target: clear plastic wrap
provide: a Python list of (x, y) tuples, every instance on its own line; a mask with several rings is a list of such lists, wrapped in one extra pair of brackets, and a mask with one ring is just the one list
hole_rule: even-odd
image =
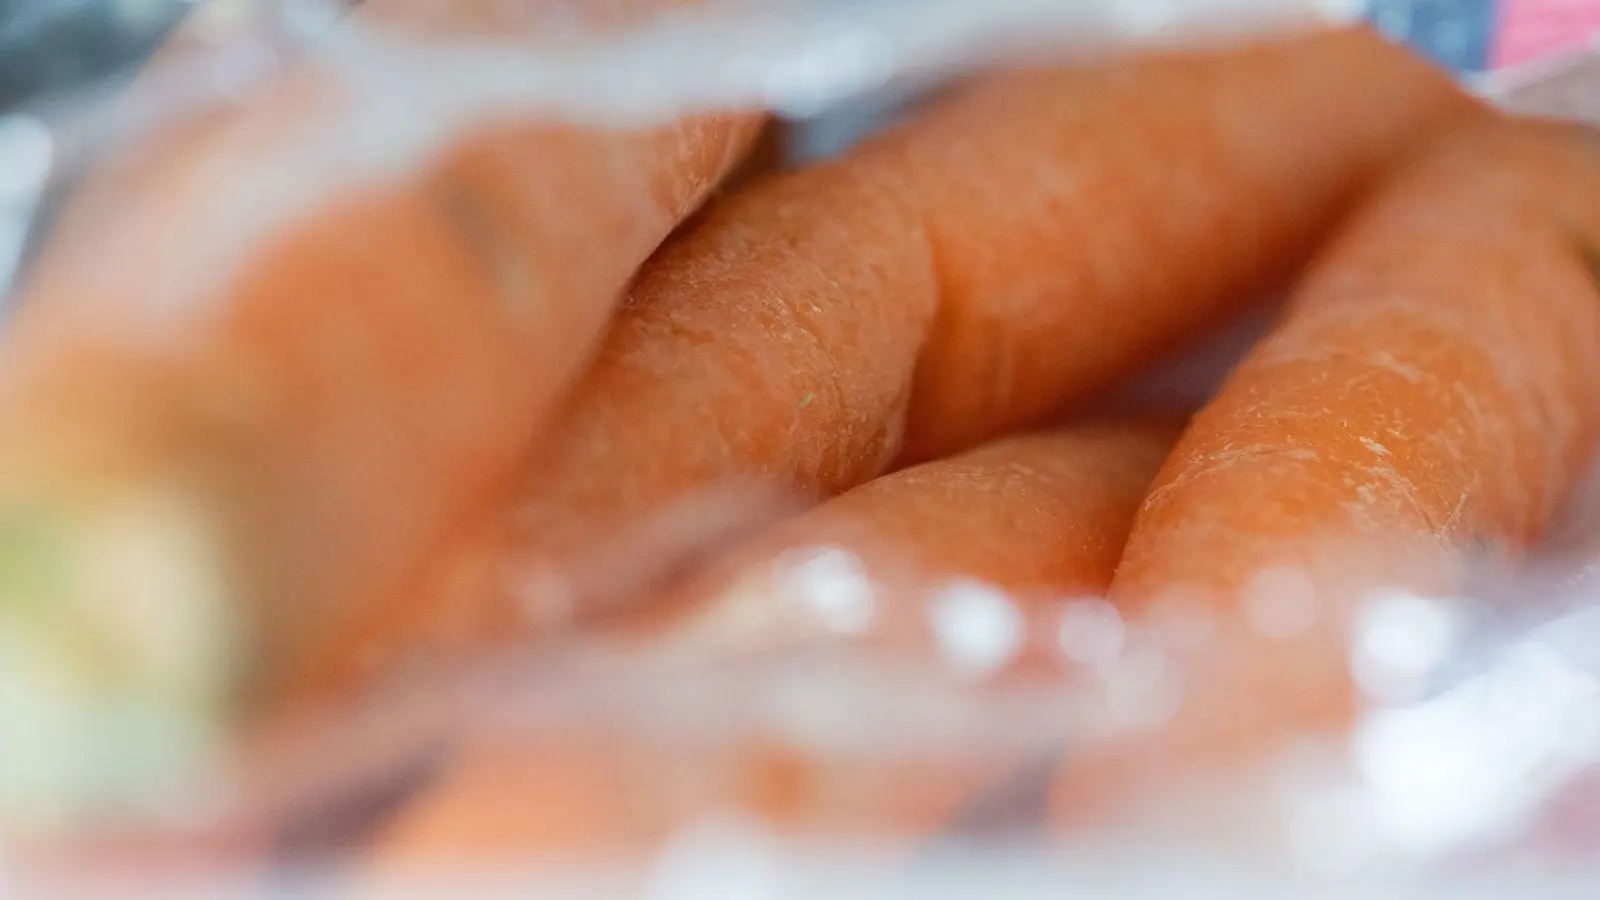
[[(1299, 604), (1293, 586), (1263, 593), (1242, 633), (1192, 615), (1136, 625), (1099, 597), (1024, 602), (974, 580), (908, 587), (878, 581), (844, 548), (785, 557), (776, 588), (645, 636), (579, 628), (452, 666), (419, 663), (411, 678), (210, 737), (180, 784), (163, 786), (137, 827), (46, 841), (20, 835), (0, 860), (0, 884), (121, 896), (280, 892), (680, 897), (1478, 897), (1591, 897), (1600, 797), (1600, 487), (1578, 491), (1532, 558), (1511, 574), (1487, 564), (1466, 597), (1381, 592), (1335, 621)], [(449, 39), (427, 28), (427, 2), (399, 3), (417, 18), (346, 15), (335, 3), (210, 0), (128, 87), (48, 97), (0, 117), (0, 279), (23, 304), (36, 277), (80, 286), (86, 296), (126, 282), (142, 307), (88, 309), (97, 328), (143, 328), (159, 348), (173, 319), (205, 318), (204, 302), (262, 244), (327, 201), (419, 177), (467, 135), (527, 121), (592, 129), (642, 129), (698, 114), (763, 111), (786, 120), (783, 154), (793, 163), (835, 155), (918, 96), (990, 65), (1094, 59), (1157, 44), (1228, 42), (1362, 16), (1457, 68), (1462, 81), (1506, 109), (1600, 123), (1600, 70), (1577, 28), (1600, 26), (1600, 13), (1574, 12), (1551, 41), (1516, 11), (1489, 22), (1489, 5), (1307, 0), (715, 0), (633, 20), (649, 4), (500, 0), (482, 5), (486, 26)], [(1183, 742), (1164, 743), (1187, 705), (1219, 718), (1256, 705), (1255, 683), (1229, 666), (1265, 647), (1334, 655), (1358, 696), (1349, 713), (1319, 716), (1246, 759), (1192, 766)], [(586, 557), (585, 589), (608, 594), (723, 534), (806, 501), (732, 486), (649, 521)], [(96, 174), (162, 160), (170, 139), (272, 96), (282, 111), (229, 138), (239, 152), (180, 196), (123, 200), (96, 190)], [(1196, 405), (1262, 330), (1270, 309), (1110, 395), (1109, 406)], [(1060, 795), (1079, 759), (1111, 787), (1117, 814), (1105, 822), (1063, 822)], [(145, 239), (170, 204), (207, 226), (176, 247)], [(466, 852), (430, 830), (466, 809), (486, 818)], [(0, 685), (0, 704), (31, 693), (26, 682)], [(441, 872), (432, 843), (465, 857)]]

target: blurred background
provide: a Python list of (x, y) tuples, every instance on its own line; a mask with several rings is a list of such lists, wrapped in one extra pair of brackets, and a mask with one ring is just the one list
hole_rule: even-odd
[(76, 91), (87, 86), (116, 85), (132, 73), (188, 11), (206, 0), (0, 0), (0, 297), (5, 295), (25, 256), (29, 242), (30, 224), (43, 195), (55, 155), (51, 133), (38, 115), (40, 106), (72, 104)]
[(87, 80), (117, 76), (148, 54), (187, 10), (201, 0), (0, 0), (0, 112), (7, 112), (36, 97), (67, 90)]

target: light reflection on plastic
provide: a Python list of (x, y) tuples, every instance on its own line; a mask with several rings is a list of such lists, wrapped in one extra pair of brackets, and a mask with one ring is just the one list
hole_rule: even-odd
[(1371, 697), (1392, 702), (1415, 696), (1427, 677), (1446, 661), (1460, 638), (1461, 626), (1459, 619), (1445, 603), (1403, 591), (1385, 591), (1372, 597), (1355, 621), (1352, 639), (1351, 669), (1357, 685)]
[(643, 895), (646, 900), (700, 900), (725, 897), (752, 900), (780, 896), (784, 883), (781, 857), (770, 837), (757, 826), (735, 818), (721, 817), (691, 824), (670, 840), (659, 856), (647, 878)]
[(1115, 7), (1115, 24), (1133, 40), (1145, 39), (1158, 35), (1181, 10), (1178, 4), (1169, 0), (1146, 0), (1138, 2), (1120, 4)]
[[(1570, 664), (1594, 677), (1600, 678), (1600, 606), (1586, 606), (1536, 630), (1531, 637), (1556, 650)], [(1600, 599), (1592, 594), (1595, 585), (1587, 585), (1588, 596), (1582, 598), (1582, 603), (1591, 604)], [(1594, 570), (1590, 569), (1587, 577), (1593, 577)]]
[(294, 0), (287, 2), (280, 2), (275, 10), (281, 27), (291, 34), (307, 38), (315, 38), (324, 34), (342, 20), (346, 12), (345, 3), (334, 0)]
[(1151, 607), (1148, 618), (1150, 628), (1160, 639), (1181, 650), (1197, 650), (1204, 647), (1216, 633), (1217, 622), (1209, 611), (1213, 605), (1210, 599), (1199, 591), (1179, 587), (1165, 592)]
[(1131, 640), (1115, 664), (1102, 672), (1113, 728), (1140, 728), (1155, 725), (1173, 716), (1184, 698), (1180, 671), (1157, 640)]
[(1315, 586), (1307, 574), (1297, 569), (1289, 568), (1271, 568), (1260, 572), (1251, 583), (1244, 597), (1245, 612), (1252, 627), (1265, 637), (1282, 640), (1304, 635), (1314, 625), (1316, 616)]
[[(161, 0), (154, 2), (150, 0), (120, 0), (111, 5), (110, 12), (119, 20), (118, 25), (124, 29), (138, 33), (147, 33), (159, 27), (164, 19), (171, 14), (172, 3)], [(196, 0), (181, 0), (187, 4)]]
[(1096, 599), (1070, 601), (1062, 612), (1056, 637), (1058, 645), (1065, 656), (1074, 662), (1096, 667), (1108, 666), (1120, 657), (1127, 643), (1127, 629), (1118, 611), (1109, 603)]
[(34, 117), (21, 115), (0, 117), (0, 197), (9, 200), (28, 197), (36, 193), (49, 171), (53, 154), (53, 141), (47, 128)]
[(217, 54), (213, 61), (210, 76), (213, 86), (220, 95), (235, 102), (246, 102), (282, 64), (278, 52), (266, 41), (258, 39), (246, 39), (230, 44), (225, 52)]
[(0, 116), (0, 297), (4, 296), (19, 263), (28, 232), (28, 223), (51, 171), (55, 152), (54, 142), (48, 129), (38, 119), (23, 115)]
[(1353, 737), (1355, 761), (1369, 794), (1372, 823), (1395, 850), (1421, 854), (1444, 852), (1516, 831), (1547, 796), (1600, 754), (1600, 684), (1542, 643), (1525, 642), (1512, 649), (1497, 667), (1424, 704), (1372, 713), (1359, 724)]
[(838, 548), (815, 548), (784, 556), (779, 565), (782, 576), (782, 591), (785, 598), (801, 604), (820, 619), (827, 628), (843, 634), (856, 635), (864, 633), (871, 627), (876, 611), (874, 587), (862, 561), (852, 552)]
[(1026, 624), (1023, 615), (1005, 593), (991, 586), (970, 580), (959, 580), (946, 585), (933, 597), (929, 607), (930, 623), (944, 657), (966, 673), (988, 673), (1002, 667), (1014, 659), (1025, 639)]
[[(826, 29), (818, 29), (818, 33), (825, 35), (820, 42), (822, 51), (813, 55), (782, 61), (787, 64), (775, 66), (766, 74), (768, 78), (785, 89), (786, 97), (784, 111), (792, 116), (816, 116), (838, 100), (826, 87), (832, 79), (844, 76), (854, 84), (881, 87), (889, 81), (892, 71), (886, 61), (893, 58), (892, 49), (874, 35), (846, 30), (826, 35)], [(819, 86), (814, 90), (806, 90), (809, 85)]]
[(1341, 789), (1307, 791), (1291, 815), (1288, 834), (1291, 852), (1304, 868), (1316, 875), (1345, 876), (1354, 873), (1371, 864), (1382, 853), (1381, 836), (1368, 826), (1368, 797), (1359, 789), (1342, 784)]

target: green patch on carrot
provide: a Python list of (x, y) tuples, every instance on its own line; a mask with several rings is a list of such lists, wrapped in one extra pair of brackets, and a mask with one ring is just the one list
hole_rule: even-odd
[(21, 509), (8, 509), (0, 513), (0, 596), (5, 600), (0, 605), (0, 616), (13, 615), (30, 619), (47, 611), (50, 598), (59, 594), (64, 587), (65, 579), (61, 563), (64, 551), (58, 533), (33, 510)]

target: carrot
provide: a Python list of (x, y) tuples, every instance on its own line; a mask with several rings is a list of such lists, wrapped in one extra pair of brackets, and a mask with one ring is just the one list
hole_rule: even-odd
[[(869, 594), (865, 611), (876, 629), (917, 622), (918, 603), (902, 603), (945, 587), (980, 583), (1038, 611), (1050, 600), (1103, 596), (1134, 512), (1178, 429), (1158, 424), (1100, 424), (1019, 437), (876, 479), (758, 537), (697, 580), (678, 602), (617, 624), (625, 643), (640, 652), (768, 651), (791, 641), (808, 620), (785, 616), (784, 597), (804, 588), (786, 580), (782, 561), (794, 552), (822, 548), (853, 561)], [(900, 763), (845, 759), (751, 738), (749, 746), (701, 748), (682, 734), (658, 741), (596, 736), (591, 740), (548, 735), (544, 739), (474, 748), (453, 761), (441, 782), (416, 799), (380, 836), (376, 852), (384, 866), (494, 861), (647, 846), (698, 813), (731, 805), (785, 829), (879, 829), (900, 837), (923, 837), (937, 831), (989, 776), (1016, 763), (1017, 749), (978, 748), (967, 754), (910, 749)], [(841, 807), (837, 785), (870, 771), (872, 788)]]
[(810, 503), (848, 489), (903, 461), (935, 457), (1050, 416), (1270, 285), (1305, 252), (1353, 193), (1409, 142), (1472, 107), (1439, 73), (1365, 31), (1349, 30), (1225, 52), (1164, 52), (1099, 67), (1010, 72), (971, 86), (837, 160), (765, 181), (714, 205), (693, 230), (660, 252), (641, 275), (593, 370), (516, 497), (517, 512), (465, 530), (412, 590), (350, 629), (304, 671), (305, 693), (342, 690), (403, 657), (483, 646), (606, 603), (581, 586), (596, 570), (612, 582), (648, 562), (624, 546), (629, 527), (708, 487), (741, 478)]
[(1131, 604), (1169, 589), (1194, 589), (1230, 607), (1264, 570), (1300, 569), (1319, 592), (1338, 599), (1385, 582), (1443, 591), (1455, 590), (1462, 558), (1482, 551), (1520, 554), (1533, 542), (1591, 457), (1600, 421), (1600, 314), (1593, 271), (1600, 219), (1588, 190), (1600, 186), (1600, 157), (1587, 134), (1540, 123), (1512, 123), (1464, 131), (1429, 154), (1362, 209), (1299, 287), (1285, 317), (1194, 421), (1146, 502), (1117, 579), (1118, 595)]
[[(534, 501), (517, 512), (526, 522), (495, 514), (461, 533), (412, 588), (341, 633), (295, 679), (295, 692), (313, 696), (347, 687), (354, 680), (436, 643), (468, 649), (510, 634), (545, 596), (515, 584), (513, 524), (537, 533), (541, 543), (531, 545), (553, 560), (576, 561), (622, 537), (628, 525), (723, 480), (767, 472), (815, 497), (866, 481), (889, 465), (896, 451), (895, 409), (903, 407), (910, 366), (933, 307), (934, 283), (925, 243), (908, 207), (875, 173), (830, 167), (779, 177), (715, 204), (699, 225), (676, 239), (641, 273), (586, 382), (556, 425), (516, 496)], [(819, 206), (812, 199), (819, 179), (830, 187), (830, 202)], [(650, 561), (599, 561), (615, 570)]]
[(1282, 321), (1234, 373), (1181, 440), (1143, 506), (1114, 583), (1113, 600), (1133, 615), (1180, 608), (1213, 621), (1220, 636), (1198, 662), (1197, 702), (1135, 754), (1124, 747), (1108, 752), (1121, 777), (1083, 760), (1063, 776), (1058, 803), (1064, 815), (1081, 814), (1086, 794), (1136, 784), (1150, 771), (1185, 772), (1232, 763), (1280, 744), (1299, 728), (1337, 729), (1355, 703), (1343, 630), (1356, 605), (1381, 588), (1448, 597), (1466, 588), (1469, 566), (1487, 554), (1515, 559), (1528, 549), (1593, 456), (1600, 425), (1600, 155), (1591, 132), (1547, 123), (1505, 121), (1460, 132), (1429, 151), (1362, 207), (1303, 279)]
[(634, 269), (737, 161), (759, 125), (756, 115), (705, 115), (641, 132), (601, 132), (536, 121), (503, 121), (460, 136), (419, 168), (314, 199), (216, 260), (188, 258), (276, 197), (247, 190), (281, 173), (285, 140), (326, 123), (314, 61), (278, 80), (258, 105), (202, 121), (92, 178), (32, 277), (0, 369), (0, 682), (40, 696), (4, 695), (0, 715), (9, 750), (0, 757), (0, 815), (42, 821), (104, 795), (148, 790), (153, 765), (180, 772), (251, 690), (263, 691), (335, 622), (390, 592), (454, 521), (481, 503), (524, 456), (580, 369)]
[(917, 367), (903, 456), (907, 462), (935, 458), (1000, 433), (1042, 421), (1145, 365), (1154, 356), (1277, 285), (1312, 248), (1331, 218), (1399, 149), (1470, 107), (1437, 71), (1364, 31), (1335, 31), (1212, 57), (1173, 59), (1090, 74), (1023, 73), (977, 87), (882, 147), (891, 165), (903, 167), (919, 198), (941, 275), (940, 313)]
[(955, 759), (937, 752), (843, 755), (797, 746), (780, 736), (744, 735), (739, 738), (655, 738), (596, 729), (594, 734), (562, 732), (474, 747), (448, 776), (377, 831), (369, 850), (366, 874), (382, 879), (439, 873), (465, 875), (511, 865), (537, 872), (540, 865), (644, 859), (674, 834), (692, 826), (734, 817), (792, 837), (884, 842), (892, 850), (940, 825), (966, 796), (971, 784), (961, 779), (972, 758)]
[[(803, 605), (808, 589), (807, 569), (841, 570), (869, 591), (888, 597), (924, 594), (947, 584), (976, 585), (1005, 594), (1027, 614), (1048, 610), (1061, 600), (1104, 597), (1137, 506), (1178, 431), (1161, 423), (1109, 423), (1073, 427), (1003, 439), (948, 459), (911, 467), (874, 480), (758, 535), (750, 544), (714, 562), (676, 593), (673, 603), (655, 603), (622, 620), (629, 633), (644, 629), (658, 645), (664, 637), (704, 650), (727, 642), (760, 646), (793, 638), (810, 626), (839, 627), (825, 618), (773, 599), (787, 597)], [(878, 602), (863, 609), (858, 627), (892, 633), (917, 621), (918, 606)]]

